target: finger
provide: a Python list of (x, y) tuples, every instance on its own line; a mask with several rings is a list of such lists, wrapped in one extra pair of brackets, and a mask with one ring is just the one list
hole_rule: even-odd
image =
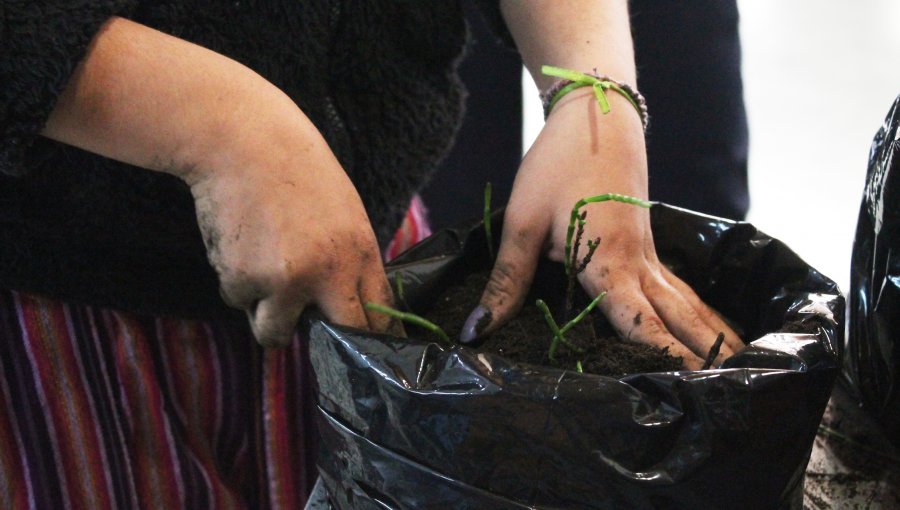
[[(682, 295), (660, 277), (659, 281), (645, 286), (643, 290), (651, 304), (670, 332), (697, 355), (705, 360), (717, 338), (719, 332), (712, 329), (700, 316)], [(713, 363), (720, 362), (734, 353), (728, 345), (721, 345), (719, 353)]]
[(269, 296), (259, 302), (253, 310), (247, 312), (252, 331), (258, 342), (265, 347), (286, 347), (290, 345), (296, 330), (296, 326), (300, 316), (305, 307), (305, 303), (294, 300), (288, 300), (278, 296)]
[(266, 293), (261, 286), (249, 281), (245, 279), (238, 280), (220, 276), (220, 283), (219, 292), (222, 299), (228, 306), (239, 309), (248, 310), (252, 309), (261, 298), (265, 297)]
[(666, 268), (663, 268), (663, 275), (667, 282), (680, 293), (683, 298), (687, 301), (706, 324), (718, 334), (718, 332), (725, 333), (724, 345), (728, 346), (734, 353), (746, 346), (745, 344), (737, 333), (709, 306), (704, 302), (699, 297), (689, 285), (679, 278)]
[[(370, 302), (390, 307), (394, 306), (393, 290), (382, 270), (375, 273), (365, 273), (359, 285), (359, 292), (363, 305)], [(369, 331), (382, 332), (401, 337), (406, 336), (402, 323), (399, 319), (377, 311), (364, 308)]]
[(336, 324), (362, 329), (369, 329), (369, 322), (363, 307), (363, 303), (359, 295), (358, 286), (355, 282), (344, 281), (340, 282), (331, 281), (324, 284), (325, 290), (320, 292), (315, 301), (320, 310), (328, 320)]
[(600, 302), (600, 307), (612, 325), (619, 333), (626, 340), (653, 346), (659, 349), (667, 349), (669, 355), (682, 358), (683, 366), (689, 370), (699, 370), (702, 366), (704, 361), (691, 350), (672, 335), (638, 286), (635, 284), (627, 287), (611, 288), (606, 298)]
[(542, 237), (534, 230), (517, 226), (507, 218), (497, 257), (487, 284), (479, 304), (468, 317), (460, 334), (460, 342), (469, 343), (478, 337), (497, 329), (510, 320), (521, 308), (531, 284), (540, 254), (543, 241)]

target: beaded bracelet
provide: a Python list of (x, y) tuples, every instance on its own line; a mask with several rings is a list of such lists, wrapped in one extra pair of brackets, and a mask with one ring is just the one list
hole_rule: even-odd
[(643, 128), (646, 132), (648, 121), (648, 116), (645, 98), (638, 91), (629, 85), (618, 81), (604, 75), (597, 74), (596, 68), (593, 74), (581, 73), (565, 69), (544, 65), (541, 72), (546, 75), (561, 78), (541, 95), (545, 119), (547, 118), (557, 102), (568, 93), (579, 88), (589, 86), (593, 88), (595, 96), (603, 114), (607, 114), (610, 110), (609, 102), (605, 91), (610, 89), (618, 93), (627, 99), (639, 114)]

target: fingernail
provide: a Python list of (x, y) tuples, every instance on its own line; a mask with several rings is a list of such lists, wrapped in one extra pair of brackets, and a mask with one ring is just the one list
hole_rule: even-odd
[(460, 335), (460, 342), (464, 344), (473, 342), (478, 336), (490, 323), (492, 319), (492, 314), (490, 310), (483, 305), (479, 304), (471, 313), (468, 317), (463, 326)]

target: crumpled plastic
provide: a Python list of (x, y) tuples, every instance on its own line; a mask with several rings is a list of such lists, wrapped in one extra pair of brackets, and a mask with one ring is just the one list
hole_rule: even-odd
[(900, 445), (900, 96), (898, 96), (874, 139), (870, 152), (868, 171), (858, 221), (851, 262), (849, 331), (844, 351), (844, 373), (864, 406), (885, 428), (886, 435)]
[[(333, 506), (342, 509), (518, 509), (801, 508), (804, 473), (817, 429), (840, 367), (838, 349), (843, 340), (844, 300), (836, 284), (805, 263), (785, 245), (744, 222), (732, 222), (657, 203), (650, 211), (657, 250), (662, 260), (753, 342), (713, 370), (634, 374), (619, 379), (517, 363), (467, 347), (452, 347), (350, 329), (315, 318), (306, 320), (318, 396), (317, 419), (321, 441), (319, 471)], [(389, 264), (389, 277), (403, 279), (407, 303), (414, 308), (426, 309), (438, 291), (467, 273), (488, 265), (483, 229), (476, 226), (439, 232)], [(538, 272), (559, 270), (544, 263)]]

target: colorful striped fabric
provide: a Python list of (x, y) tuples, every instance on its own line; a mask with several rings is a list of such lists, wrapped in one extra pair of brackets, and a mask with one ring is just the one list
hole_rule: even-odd
[[(9, 290), (0, 290), (0, 509), (87, 509), (136, 508), (171, 509), (302, 508), (315, 479), (315, 435), (312, 426), (313, 398), (306, 344), (298, 333), (289, 349), (264, 350), (256, 343), (245, 322), (216, 322), (143, 316), (73, 304)], [(388, 254), (394, 256), (429, 233), (423, 205), (416, 198)]]
[(312, 409), (308, 361), (299, 337), (289, 349), (265, 351), (257, 345), (246, 326), (166, 318), (140, 317), (113, 311), (74, 306), (6, 290), (0, 296), (0, 509), (208, 508), (302, 508), (314, 477), (314, 436), (308, 418)]
[(384, 253), (384, 259), (388, 261), (392, 259), (421, 240), (431, 235), (431, 230), (427, 220), (427, 210), (423, 202), (419, 196), (415, 195), (412, 200), (400, 227), (395, 234)]

